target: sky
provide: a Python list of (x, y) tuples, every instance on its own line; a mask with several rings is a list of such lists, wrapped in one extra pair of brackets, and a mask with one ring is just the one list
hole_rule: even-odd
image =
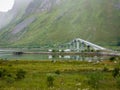
[(6, 12), (10, 10), (13, 6), (14, 2), (14, 0), (0, 0), (0, 11), (2, 12)]

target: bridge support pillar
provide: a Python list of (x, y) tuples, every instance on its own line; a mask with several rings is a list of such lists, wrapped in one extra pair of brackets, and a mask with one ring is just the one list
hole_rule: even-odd
[(78, 41), (76, 41), (76, 49), (78, 53), (80, 50), (80, 42)]

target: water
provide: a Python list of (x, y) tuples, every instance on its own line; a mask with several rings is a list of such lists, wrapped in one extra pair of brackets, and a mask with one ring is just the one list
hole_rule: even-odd
[(57, 56), (47, 55), (31, 54), (16, 55), (10, 54), (0, 54), (0, 58), (7, 60), (75, 60), (86, 61), (90, 61), (88, 62), (99, 60), (103, 60), (102, 57), (95, 57), (97, 56), (93, 57), (89, 57), (77, 55), (70, 56), (72, 55), (68, 55), (60, 56), (62, 55)]
[(82, 60), (86, 61), (90, 61), (89, 62), (93, 61), (97, 61), (106, 59), (106, 57), (100, 57), (96, 56), (92, 57), (88, 56), (90, 57), (86, 56), (76, 55), (49, 55), (45, 54), (47, 55), (35, 54), (29, 54), (15, 55), (14, 56), (13, 51), (17, 51), (15, 50), (6, 50), (2, 49), (1, 51), (0, 49), (0, 58), (6, 60), (75, 60), (84, 61)]

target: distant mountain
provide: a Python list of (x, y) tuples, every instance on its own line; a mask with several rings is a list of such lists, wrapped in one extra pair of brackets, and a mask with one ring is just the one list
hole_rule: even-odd
[(12, 21), (13, 23), (14, 19), (15, 21), (18, 20), (19, 20), (20, 16), (21, 18), (23, 14), (24, 14), (27, 7), (32, 0), (15, 0), (15, 5), (14, 3), (13, 9), (7, 12), (0, 12), (0, 29), (4, 27), (10, 23)]
[[(120, 44), (120, 0), (30, 0), (26, 0), (26, 3), (25, 1), (23, 6), (23, 4), (16, 5), (18, 4), (16, 3), (15, 4), (12, 10), (7, 13), (4, 13), (6, 18), (3, 20), (1, 18), (1, 13), (0, 16), (0, 26), (1, 24), (1, 20), (3, 21), (8, 21), (5, 27), (0, 30), (0, 45), (2, 46), (17, 47), (51, 47), (68, 42), (75, 38), (81, 38), (100, 45), (105, 46), (119, 46)], [(16, 0), (16, 2), (19, 1), (20, 0)]]

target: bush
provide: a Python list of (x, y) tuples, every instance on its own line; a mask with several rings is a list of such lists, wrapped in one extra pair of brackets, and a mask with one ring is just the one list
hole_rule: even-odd
[(115, 61), (116, 59), (116, 57), (114, 55), (112, 58), (111, 56), (109, 60), (111, 61)]
[(50, 75), (48, 76), (47, 77), (47, 83), (48, 87), (53, 87), (54, 83), (54, 77)]
[(110, 70), (106, 67), (104, 67), (102, 71), (104, 72), (108, 72)]
[(12, 75), (10, 77), (9, 75), (5, 77), (5, 81), (10, 84), (13, 83), (14, 83), (15, 79)]
[(0, 68), (0, 79), (3, 75), (3, 72)]
[(0, 69), (0, 77), (1, 79), (6, 81), (8, 83), (13, 83), (15, 81), (15, 77), (13, 76), (16, 76), (7, 70), (5, 69)]
[(53, 53), (57, 52), (57, 50), (53, 49), (52, 51)]
[(114, 67), (113, 73), (112, 73), (114, 78), (115, 78), (120, 75), (120, 70), (117, 66), (115, 69)]
[(8, 71), (6, 69), (2, 69), (1, 67), (0, 72), (0, 78), (3, 78), (8, 75)]
[(58, 74), (60, 74), (60, 70), (56, 70), (55, 73), (56, 74), (60, 75)]
[(22, 69), (20, 69), (17, 71), (16, 78), (17, 79), (21, 79), (25, 78), (26, 73), (27, 72)]
[(1, 67), (0, 72), (0, 79), (1, 79), (6, 82), (10, 84), (13, 83), (15, 83), (13, 82), (17, 79), (21, 79), (25, 78), (25, 76), (26, 72), (24, 70), (20, 69), (16, 71), (16, 74), (11, 71), (12, 70), (2, 69)]

